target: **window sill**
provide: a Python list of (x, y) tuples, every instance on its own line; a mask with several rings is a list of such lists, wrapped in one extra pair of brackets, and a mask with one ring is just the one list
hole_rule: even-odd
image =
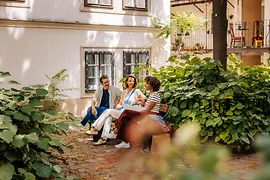
[(0, 6), (8, 7), (23, 8), (30, 8), (30, 5), (29, 0), (21, 1), (23, 0), (11, 1), (4, 1), (0, 0)]
[(113, 9), (113, 6), (111, 5), (96, 5), (92, 4), (94, 5), (83, 5), (87, 8), (94, 8), (107, 9)]
[(145, 11), (140, 10), (128, 9), (123, 9), (111, 8), (107, 8), (99, 6), (85, 6), (84, 2), (83, 1), (85, 0), (81, 0), (80, 8), (80, 12), (97, 13), (107, 14), (120, 15), (124, 15), (139, 16), (143, 16), (150, 17), (150, 16), (149, 12), (144, 10)]
[(131, 11), (137, 12), (135, 11), (140, 12), (148, 12), (148, 8), (144, 8), (146, 9), (142, 8), (141, 9), (139, 8), (125, 7), (122, 8), (124, 9), (122, 10)]
[(82, 99), (87, 98), (93, 98), (94, 96), (95, 91), (91, 92), (86, 92), (88, 93), (82, 92), (81, 97)]

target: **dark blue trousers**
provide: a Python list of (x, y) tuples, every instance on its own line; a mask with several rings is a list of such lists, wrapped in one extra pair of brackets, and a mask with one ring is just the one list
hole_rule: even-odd
[(106, 107), (96, 107), (97, 114), (95, 115), (92, 114), (92, 108), (88, 108), (90, 109), (88, 110), (86, 115), (80, 123), (84, 126), (89, 122), (92, 124), (93, 123), (94, 123), (97, 118), (107, 109), (109, 108)]

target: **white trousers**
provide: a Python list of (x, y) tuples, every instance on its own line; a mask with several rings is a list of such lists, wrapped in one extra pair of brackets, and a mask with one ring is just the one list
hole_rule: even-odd
[(108, 109), (106, 110), (105, 110), (93, 124), (93, 127), (98, 130), (100, 130), (103, 126), (103, 131), (101, 137), (104, 138), (110, 133), (110, 132), (112, 121), (118, 119), (122, 112), (121, 110), (112, 109)]

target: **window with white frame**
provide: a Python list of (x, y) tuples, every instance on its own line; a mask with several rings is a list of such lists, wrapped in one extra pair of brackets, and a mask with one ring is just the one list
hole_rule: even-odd
[(99, 82), (99, 78), (103, 75), (107, 75), (109, 78), (111, 84), (114, 85), (114, 53), (109, 51), (86, 51), (85, 54), (85, 93), (92, 92), (98, 88), (100, 83)]
[(148, 10), (148, 0), (123, 0), (123, 9), (137, 10), (146, 11)]
[[(124, 77), (129, 74), (130, 74), (134, 71), (136, 67), (142, 65), (146, 65), (148, 67), (150, 66), (149, 62), (150, 52), (148, 51), (124, 51), (123, 54), (123, 73)], [(137, 75), (139, 78), (144, 76), (144, 75), (139, 73)]]
[(86, 7), (87, 6), (98, 7), (109, 8), (113, 8), (113, 0), (86, 0), (84, 2)]

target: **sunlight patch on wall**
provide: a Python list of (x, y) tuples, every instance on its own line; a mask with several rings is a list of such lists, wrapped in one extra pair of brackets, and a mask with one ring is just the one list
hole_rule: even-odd
[(25, 59), (23, 62), (22, 67), (22, 74), (25, 74), (27, 70), (29, 70), (31, 65), (31, 61), (29, 59)]
[(27, 10), (31, 13), (32, 13), (34, 9), (35, 8), (31, 8), (34, 7), (34, 4), (36, 0), (32, 0), (27, 2), (29, 2), (29, 6), (32, 7)]
[(17, 40), (24, 34), (25, 28), (20, 28), (8, 27), (7, 30), (9, 35), (12, 36), (13, 36), (13, 38)]
[(17, 8), (5, 8), (5, 17), (8, 19), (14, 19), (27, 20), (28, 18), (28, 10), (26, 9), (20, 9), (20, 11), (17, 10)]
[(77, 4), (81, 2), (77, 0), (73, 0), (73, 7), (77, 7)]
[(117, 47), (119, 45), (120, 35), (123, 33), (117, 32), (104, 32), (105, 34), (106, 40), (105, 38), (105, 43), (108, 44), (108, 47)]
[[(76, 87), (76, 88), (80, 86), (77, 85), (78, 81), (79, 78), (80, 80), (80, 71), (81, 73), (80, 68), (80, 64), (78, 64), (76, 68), (71, 71), (73, 72), (68, 72), (69, 76), (68, 79), (69, 83), (68, 86), (73, 88)], [(75, 69), (75, 73), (74, 71)]]
[(87, 34), (87, 38), (86, 43), (88, 44), (94, 41), (95, 41), (97, 35), (97, 31), (88, 31)]

